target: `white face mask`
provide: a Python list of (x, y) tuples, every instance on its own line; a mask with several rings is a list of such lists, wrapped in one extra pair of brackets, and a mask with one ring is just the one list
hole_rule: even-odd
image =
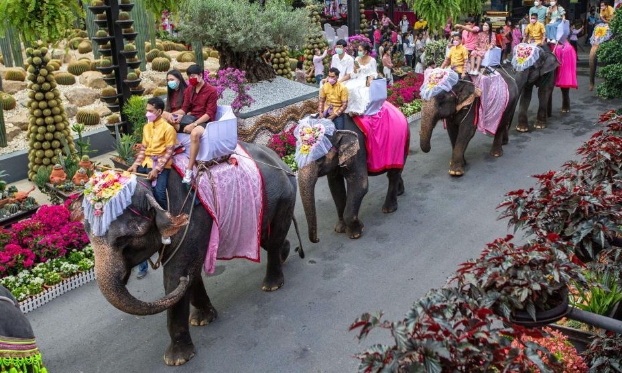
[(551, 1), (550, 4), (550, 6), (554, 7), (556, 4), (556, 2), (555, 1)]
[(540, 2), (536, 1), (534, 2), (534, 6), (538, 7), (540, 4)]

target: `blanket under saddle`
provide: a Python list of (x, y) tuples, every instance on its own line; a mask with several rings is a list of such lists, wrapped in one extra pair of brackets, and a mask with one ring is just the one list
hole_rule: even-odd
[(479, 110), (477, 124), (477, 129), (480, 133), (495, 135), (506, 107), (509, 100), (509, 93), (507, 84), (500, 73), (496, 72), (489, 75), (481, 75), (475, 80), (475, 84), (482, 92), (480, 100)]
[[(216, 259), (223, 259), (244, 258), (256, 262), (260, 262), (260, 246), (263, 206), (263, 181), (256, 163), (239, 143), (229, 161), (221, 163), (208, 167), (208, 171), (200, 173), (197, 186), (198, 198), (214, 220), (211, 231), (204, 267), (206, 273), (214, 273)], [(189, 160), (187, 154), (183, 153), (175, 156), (173, 160), (173, 166), (182, 176)], [(197, 167), (194, 171), (195, 181), (197, 176)]]

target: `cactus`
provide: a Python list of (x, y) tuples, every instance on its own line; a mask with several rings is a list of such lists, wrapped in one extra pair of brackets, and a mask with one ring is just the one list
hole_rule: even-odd
[(0, 93), (0, 108), (6, 110), (13, 110), (16, 106), (16, 101), (14, 97), (12, 95), (1, 92)]
[(124, 45), (124, 51), (134, 51), (136, 50), (136, 46), (132, 43), (129, 43)]
[(126, 79), (130, 81), (136, 80), (138, 79), (138, 75), (134, 72), (130, 72), (129, 74), (128, 72)]
[(168, 92), (167, 88), (161, 87), (157, 87), (153, 92), (153, 97), (166, 96)]
[(101, 29), (97, 31), (96, 36), (97, 37), (106, 37), (108, 36), (108, 32), (104, 30)]
[(93, 60), (89, 61), (90, 71), (97, 71), (97, 67), (100, 66), (101, 60), (99, 59), (95, 59), (97, 60)]
[(176, 43), (168, 41), (165, 41), (163, 44), (163, 50), (166, 51), (171, 51), (176, 50)]
[(217, 59), (219, 58), (219, 54), (216, 50), (212, 50), (211, 52), (210, 50), (210, 54), (209, 57), (213, 58), (217, 58)]
[(4, 120), (3, 110), (0, 106), (0, 147), (4, 147), (8, 146), (7, 139), (6, 130)]
[(181, 52), (187, 51), (188, 50), (186, 46), (180, 43), (176, 43), (175, 46), (175, 50)]
[(84, 54), (91, 52), (93, 49), (90, 41), (86, 41), (86, 40), (80, 43), (77, 48), (79, 53)]
[(107, 20), (107, 14), (105, 13), (100, 13), (102, 14), (97, 14), (95, 18), (97, 20)]
[(117, 92), (115, 88), (109, 86), (102, 89), (100, 95), (103, 97), (108, 97), (117, 95)]
[(4, 76), (5, 81), (6, 80), (17, 81), (25, 81), (26, 77), (25, 73), (20, 69), (10, 69), (8, 70), (7, 70)]
[(120, 13), (119, 11), (118, 18), (120, 20), (130, 20), (130, 16), (128, 12), (122, 11)]
[(18, 204), (14, 203), (10, 203), (5, 205), (5, 209), (8, 211), (9, 215), (11, 215), (15, 214), (20, 211), (20, 207)]
[(210, 56), (210, 51), (208, 50), (203, 50), (202, 53), (203, 60), (207, 60)]
[(176, 59), (179, 62), (195, 62), (195, 56), (193, 52), (187, 51), (179, 54)]
[(134, 28), (133, 27), (130, 27), (122, 29), (122, 33), (125, 34), (130, 34), (135, 32)]
[(155, 49), (151, 49), (146, 55), (146, 58), (147, 62), (151, 62), (156, 58), (157, 58), (160, 51), (159, 49), (153, 48)]
[(73, 50), (77, 50), (79, 46), (79, 45), (84, 39), (79, 37), (75, 37), (71, 39), (70, 39), (67, 44), (70, 49)]
[(121, 122), (119, 114), (114, 113), (107, 117), (107, 121), (108, 125), (111, 125), (116, 124)]
[(100, 63), (100, 66), (103, 67), (108, 67), (112, 66), (112, 63), (110, 59), (102, 59)]
[(75, 76), (69, 73), (65, 72), (59, 72), (55, 74), (54, 75), (57, 83), (61, 85), (72, 85), (76, 83), (76, 81)]
[(170, 56), (164, 52), (162, 51), (161, 50), (158, 54), (158, 57), (161, 58), (165, 58), (170, 62), (172, 60)]
[(168, 59), (160, 57), (156, 57), (152, 62), (152, 69), (155, 71), (163, 72), (167, 72), (170, 68), (170, 62)]
[(79, 60), (77, 61), (73, 61), (69, 63), (67, 70), (70, 74), (77, 76), (78, 76), (85, 72), (90, 70), (90, 63), (84, 60)]
[(79, 123), (83, 124), (86, 126), (91, 126), (96, 125), (100, 123), (100, 117), (98, 113), (94, 110), (82, 109), (78, 110), (78, 111), (76, 115), (76, 122)]

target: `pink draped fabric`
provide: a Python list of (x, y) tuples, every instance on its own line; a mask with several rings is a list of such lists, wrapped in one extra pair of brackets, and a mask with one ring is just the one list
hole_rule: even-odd
[[(244, 258), (256, 262), (260, 262), (260, 247), (263, 201), (263, 181), (257, 166), (248, 153), (238, 144), (231, 159), (235, 161), (221, 163), (209, 168), (210, 177), (206, 172), (200, 175), (198, 187), (198, 196), (202, 204), (208, 211), (214, 220), (211, 231), (204, 267), (206, 273), (214, 273), (216, 259), (223, 259)], [(174, 156), (173, 163), (174, 167), (182, 176), (188, 162), (188, 156), (184, 153)], [(196, 167), (194, 173), (196, 178)]]
[(498, 128), (501, 118), (509, 100), (509, 93), (507, 85), (500, 73), (489, 75), (480, 75), (475, 82), (476, 86), (482, 91), (480, 101), (477, 130), (482, 133), (495, 134)]
[(578, 89), (576, 74), (576, 62), (577, 56), (575, 50), (567, 40), (564, 44), (559, 44), (555, 49), (555, 54), (561, 64), (556, 71), (556, 75), (555, 86), (561, 88), (571, 88)]
[(409, 146), (409, 134), (408, 123), (403, 113), (389, 102), (385, 101), (382, 107), (378, 113), (372, 116), (357, 116), (353, 117), (354, 121), (366, 137), (367, 161), (368, 172), (379, 172), (391, 169), (400, 169), (404, 167), (404, 158)]

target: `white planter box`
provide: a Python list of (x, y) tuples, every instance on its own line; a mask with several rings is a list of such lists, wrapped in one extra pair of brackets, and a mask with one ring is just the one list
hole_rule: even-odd
[(22, 313), (28, 313), (42, 306), (57, 297), (69, 291), (96, 279), (94, 268), (91, 269), (85, 272), (77, 274), (70, 278), (62, 281), (62, 282), (48, 289), (46, 289), (42, 292), (19, 303)]
[(407, 121), (409, 124), (415, 121), (420, 119), (421, 117), (421, 112), (419, 112), (407, 117)]

